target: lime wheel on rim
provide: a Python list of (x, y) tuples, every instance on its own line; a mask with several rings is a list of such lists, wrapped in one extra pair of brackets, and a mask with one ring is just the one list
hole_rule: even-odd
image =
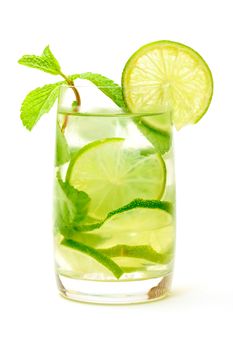
[(211, 72), (207, 64), (201, 56), (195, 51), (189, 47), (179, 43), (170, 41), (158, 41), (146, 45), (142, 47), (131, 56), (124, 68), (122, 78), (122, 82), (124, 98), (127, 106), (130, 111), (136, 113), (140, 112), (166, 111), (171, 110), (173, 122), (178, 130), (188, 124), (193, 124), (199, 121), (206, 112), (210, 104), (213, 92), (213, 81)]

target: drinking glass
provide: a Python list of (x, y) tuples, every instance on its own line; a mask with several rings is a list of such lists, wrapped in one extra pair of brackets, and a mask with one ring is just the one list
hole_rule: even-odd
[(155, 108), (149, 114), (140, 110), (135, 113), (127, 111), (127, 107), (119, 103), (115, 104), (111, 98), (116, 92), (113, 87), (100, 87), (90, 84), (79, 86), (61, 86), (58, 103), (58, 111), (56, 125), (56, 143), (54, 187), (54, 233), (55, 267), (59, 291), (66, 298), (79, 301), (108, 304), (121, 304), (151, 301), (167, 296), (170, 291), (174, 259), (175, 233), (175, 186), (171, 115), (170, 111), (162, 111)]

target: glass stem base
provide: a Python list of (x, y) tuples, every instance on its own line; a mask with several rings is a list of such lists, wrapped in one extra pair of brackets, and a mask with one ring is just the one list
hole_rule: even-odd
[(172, 273), (161, 277), (132, 281), (120, 281), (112, 282), (83, 280), (75, 279), (57, 274), (57, 282), (59, 291), (62, 296), (68, 299), (75, 301), (98, 304), (129, 304), (149, 302), (161, 299), (167, 296), (170, 292), (172, 277)]

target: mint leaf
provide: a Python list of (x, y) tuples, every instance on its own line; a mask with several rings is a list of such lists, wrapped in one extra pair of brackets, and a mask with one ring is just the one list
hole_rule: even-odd
[(168, 132), (161, 130), (153, 128), (151, 128), (143, 123), (140, 119), (140, 118), (134, 120), (135, 123), (137, 127), (140, 131), (148, 140), (153, 146), (155, 152), (162, 154), (166, 153), (170, 148), (171, 146), (172, 141), (171, 134)]
[(100, 74), (96, 73), (87, 72), (85, 73), (69, 75), (68, 78), (69, 80), (73, 81), (79, 78), (80, 79), (88, 80), (98, 87), (101, 91), (113, 101), (116, 105), (125, 110), (126, 110), (126, 106), (124, 100), (121, 86), (120, 86), (112, 80)]
[(44, 49), (44, 50), (42, 54), (42, 57), (46, 57), (47, 61), (50, 65), (50, 66), (54, 68), (54, 70), (58, 72), (58, 75), (61, 71), (61, 68), (59, 63), (51, 51), (49, 45)]
[(58, 175), (55, 184), (55, 209), (54, 207), (55, 215), (55, 225), (56, 227), (62, 235), (66, 236), (70, 231), (74, 225), (76, 225), (80, 222), (86, 217), (90, 200), (89, 196), (85, 192), (77, 190), (68, 183), (63, 181)]
[(27, 129), (31, 130), (43, 114), (49, 112), (56, 100), (58, 96), (59, 92), (59, 86), (65, 82), (59, 82), (54, 84), (49, 84), (38, 88), (32, 91), (27, 95), (22, 104), (20, 117), (24, 125)]
[(135, 258), (144, 259), (155, 263), (162, 264), (168, 263), (171, 260), (172, 256), (172, 251), (169, 251), (163, 254), (161, 254), (155, 251), (151, 246), (147, 245), (139, 245), (135, 246), (125, 245), (117, 245), (112, 247), (104, 249), (98, 249), (98, 251), (110, 257), (117, 257), (121, 256)]
[[(31, 91), (26, 97), (22, 104), (21, 109), (21, 114), (20, 116), (23, 123), (29, 130), (31, 130), (43, 114), (47, 113), (51, 109), (57, 98), (59, 93), (58, 87), (63, 84), (67, 84), (66, 80), (52, 84), (49, 84)], [(78, 78), (90, 80), (93, 83), (106, 95), (110, 98), (121, 108), (125, 108), (121, 87), (115, 83), (111, 80), (99, 74), (89, 73), (79, 74), (69, 75), (67, 78), (72, 81)], [(52, 54), (48, 47), (44, 50), (46, 57), (50, 55), (50, 59), (51, 63), (54, 59), (54, 66), (56, 66), (56, 59)]]
[(116, 278), (120, 278), (123, 273), (123, 270), (112, 260), (107, 256), (99, 251), (85, 244), (68, 239), (63, 239), (61, 243), (61, 244), (65, 246), (79, 251), (93, 258), (108, 269), (110, 271), (111, 271)]
[(99, 74), (88, 72), (87, 73), (83, 73), (77, 76), (77, 78), (89, 80), (90, 81), (94, 84), (107, 96), (111, 99), (112, 99), (115, 104), (121, 108), (125, 109), (125, 105), (123, 97), (122, 90), (120, 86), (110, 79), (106, 77)]
[(61, 130), (60, 126), (59, 125), (57, 121), (56, 130), (56, 139), (55, 162), (55, 166), (60, 166), (69, 161), (70, 159), (70, 154), (69, 147), (68, 145), (65, 137)]
[(41, 56), (31, 55), (27, 55), (21, 56), (23, 57), (19, 59), (18, 63), (29, 67), (38, 69), (43, 71), (54, 75), (58, 75), (61, 74), (61, 70), (60, 66), (58, 62), (52, 53), (48, 45), (44, 50)]

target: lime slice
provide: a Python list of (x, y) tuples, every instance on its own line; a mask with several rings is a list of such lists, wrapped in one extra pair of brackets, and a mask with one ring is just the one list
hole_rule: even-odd
[[(91, 276), (96, 273), (102, 273), (106, 276), (110, 272), (117, 276), (121, 274), (119, 268), (126, 272), (129, 268), (133, 271), (147, 271), (148, 266), (156, 264), (160, 265), (157, 271), (161, 273), (161, 265), (164, 265), (164, 270), (169, 269), (169, 265), (173, 257), (175, 233), (175, 221), (173, 217), (173, 208), (170, 202), (155, 200), (142, 200), (138, 199), (131, 202), (125, 206), (111, 212), (103, 222), (99, 223), (98, 227), (92, 231), (88, 231), (88, 224), (85, 233), (81, 232), (67, 240), (58, 236), (56, 246), (56, 257), (58, 264), (62, 267), (66, 274), (68, 270), (70, 275), (81, 274), (86, 274), (86, 277)], [(92, 236), (101, 238), (97, 241)], [(83, 240), (83, 234), (85, 237), (84, 242)]]
[(168, 202), (141, 200), (133, 200), (130, 204), (123, 207), (110, 214), (101, 226), (101, 227), (92, 231), (96, 235), (100, 235), (103, 240), (98, 245), (98, 249), (105, 249), (120, 245), (135, 246), (150, 246), (158, 253), (162, 254), (170, 249), (174, 242), (174, 222), (171, 210)]
[(85, 274), (85, 278), (92, 278), (93, 280), (93, 275), (100, 274), (103, 276), (108, 276), (112, 277), (113, 274), (117, 279), (121, 276), (123, 272), (119, 266), (110, 258), (101, 252), (99, 252), (93, 248), (84, 244), (79, 242), (66, 239), (59, 234), (55, 236), (55, 253), (56, 261), (59, 271), (61, 274), (75, 278), (83, 278)]
[(130, 202), (135, 198), (152, 199), (160, 199), (164, 191), (166, 179), (166, 170), (164, 162), (160, 155), (156, 154), (152, 154), (148, 156), (143, 156), (139, 150), (128, 148), (124, 139), (120, 138), (110, 138), (93, 142), (82, 148), (76, 155), (71, 162), (67, 172), (67, 180), (72, 186), (81, 191), (85, 191), (90, 196), (91, 200), (89, 211), (89, 215), (94, 218), (100, 220), (105, 219), (108, 213)]
[(123, 93), (128, 109), (132, 112), (137, 113), (159, 111), (157, 110), (165, 111), (172, 110), (172, 118), (177, 130), (188, 124), (197, 123), (206, 112), (210, 104), (213, 92), (213, 81), (211, 72), (208, 66), (201, 56), (195, 51), (189, 47), (179, 43), (168, 41), (157, 41), (144, 46), (131, 56), (126, 65), (123, 71), (122, 79)]
[(63, 239), (61, 243), (61, 244), (65, 246), (83, 253), (91, 257), (104, 266), (113, 273), (115, 277), (119, 278), (123, 273), (123, 272), (118, 265), (107, 256), (91, 247), (82, 243), (78, 242), (68, 239)]

